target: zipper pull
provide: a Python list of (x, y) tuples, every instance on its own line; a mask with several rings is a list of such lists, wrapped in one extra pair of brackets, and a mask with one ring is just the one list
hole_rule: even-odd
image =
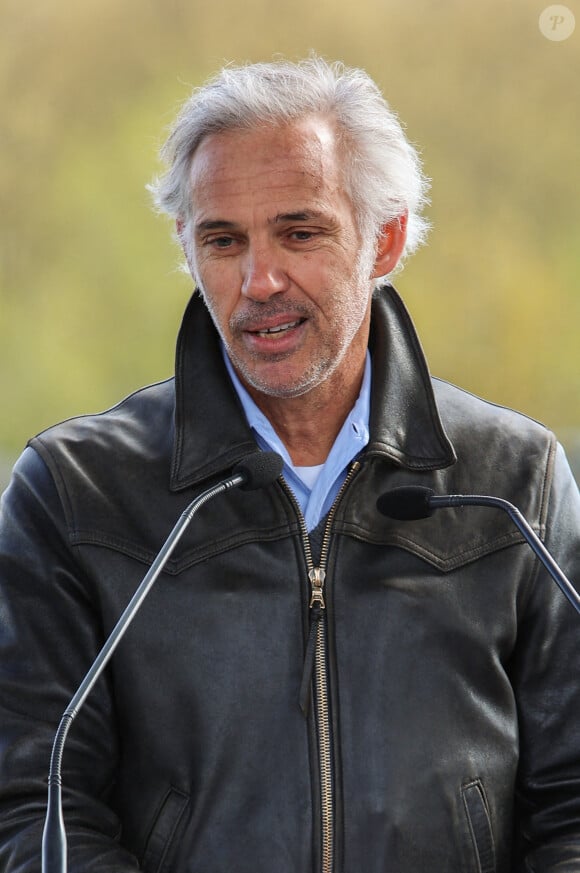
[(325, 603), (323, 594), (323, 590), (326, 574), (325, 570), (321, 567), (317, 567), (310, 570), (308, 575), (312, 588), (310, 603), (309, 605), (311, 609), (317, 604), (321, 609), (325, 609)]
[(317, 602), (312, 609), (310, 614), (311, 618), (310, 630), (304, 658), (303, 674), (300, 688), (299, 699), (300, 708), (305, 718), (309, 717), (308, 716), (310, 705), (312, 689), (312, 679), (315, 661), (316, 647), (318, 632), (323, 615), (322, 608)]
[(303, 674), (300, 688), (299, 703), (304, 716), (308, 716), (311, 694), (311, 688), (315, 659), (316, 645), (320, 624), (325, 606), (323, 590), (326, 574), (321, 566), (310, 570), (308, 575), (312, 587), (310, 603), (310, 630), (304, 658)]

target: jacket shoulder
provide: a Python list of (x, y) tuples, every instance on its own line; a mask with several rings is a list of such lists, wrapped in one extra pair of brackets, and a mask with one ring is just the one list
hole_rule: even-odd
[(515, 410), (490, 402), (440, 379), (434, 379), (434, 390), (443, 425), (456, 451), (457, 461), (446, 473), (445, 489), (457, 493), (495, 494), (514, 503), (529, 513), (536, 524), (541, 528), (547, 499), (551, 486), (558, 443), (553, 432), (539, 422)]
[(511, 408), (484, 399), (443, 379), (433, 378), (434, 392), (443, 423), (450, 438), (459, 444), (456, 448), (464, 450), (472, 445), (479, 452), (483, 448), (489, 452), (506, 450), (511, 444), (521, 449), (535, 444), (544, 447), (553, 445), (555, 438), (553, 432), (540, 422)]
[(51, 468), (57, 459), (64, 460), (71, 455), (86, 455), (87, 460), (106, 453), (110, 457), (110, 453), (136, 447), (135, 442), (145, 451), (159, 449), (159, 442), (166, 446), (173, 433), (174, 399), (173, 378), (137, 390), (112, 407), (102, 412), (76, 416), (49, 427), (30, 439), (28, 445), (35, 449)]
[(111, 510), (110, 501), (129, 507), (154, 483), (161, 493), (167, 492), (173, 446), (175, 409), (173, 379), (141, 388), (104, 412), (74, 417), (44, 430), (29, 441), (28, 446), (39, 455), (50, 472), (66, 512), (69, 526), (75, 530), (92, 524), (96, 516), (100, 517), (104, 528), (108, 527)]

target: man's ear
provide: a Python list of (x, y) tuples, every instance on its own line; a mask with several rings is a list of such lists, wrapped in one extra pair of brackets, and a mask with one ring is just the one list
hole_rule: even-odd
[(407, 233), (407, 212), (383, 225), (377, 245), (375, 262), (371, 278), (375, 278), (389, 274), (396, 268), (404, 249)]

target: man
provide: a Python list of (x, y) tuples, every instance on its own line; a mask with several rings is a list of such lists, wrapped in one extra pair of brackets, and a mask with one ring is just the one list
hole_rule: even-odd
[(38, 871), (49, 755), (59, 717), (173, 525), (188, 503), (259, 446), (282, 454), (285, 474), (262, 491), (230, 491), (201, 508), (71, 729), (63, 760), (64, 810), (71, 871), (203, 873), (435, 873), (580, 871), (580, 623), (573, 610), (503, 512), (474, 508), (443, 510), (422, 521), (392, 521), (378, 514), (376, 499), (397, 485), (425, 485), (440, 493), (491, 493), (518, 504), (568, 575), (577, 580), (580, 509), (577, 488), (554, 436), (533, 421), (430, 378), (412, 324), (395, 290), (383, 281), (424, 237), (424, 183), (416, 155), (378, 90), (365, 74), (312, 60), (226, 69), (187, 102), (164, 149), (169, 171), (153, 186), (159, 207), (172, 216), (198, 291), (190, 301), (179, 337), (175, 379), (141, 390), (105, 414), (71, 420), (34, 438), (17, 466), (3, 505), (0, 544), (0, 868), (8, 873)]

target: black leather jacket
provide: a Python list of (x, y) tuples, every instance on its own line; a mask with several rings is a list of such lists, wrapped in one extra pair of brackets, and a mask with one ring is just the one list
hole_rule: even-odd
[[(309, 574), (315, 559), (292, 494), (281, 480), (259, 492), (229, 491), (201, 509), (73, 726), (64, 755), (65, 812), (71, 872), (148, 873), (479, 873), (522, 871), (580, 871), (580, 620), (503, 513), (488, 509), (447, 509), (419, 522), (389, 522), (374, 507), (379, 494), (402, 483), (425, 484), (441, 492), (493, 493), (517, 503), (571, 578), (578, 580), (580, 513), (577, 488), (553, 436), (538, 424), (429, 377), (408, 313), (389, 287), (374, 302), (371, 343), (373, 374), (370, 442), (329, 516), (319, 559), (326, 572), (324, 611), (312, 600)], [(178, 516), (192, 499), (256, 447), (227, 377), (214, 331), (199, 297), (192, 298), (178, 344), (176, 379), (148, 387), (102, 415), (75, 418), (34, 438), (22, 457), (3, 502), (0, 553), (0, 866), (4, 873), (38, 872), (50, 748), (59, 717)], [(303, 678), (311, 626), (315, 628), (313, 691), (300, 695)]]

